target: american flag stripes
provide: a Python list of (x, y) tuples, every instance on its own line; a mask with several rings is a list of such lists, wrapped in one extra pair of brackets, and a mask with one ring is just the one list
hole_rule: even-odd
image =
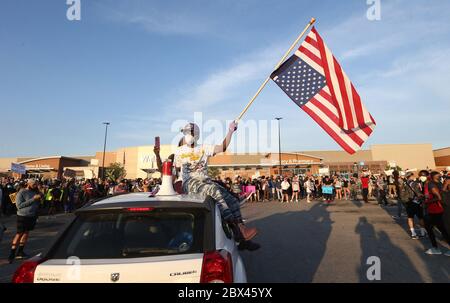
[(355, 153), (369, 137), (375, 126), (375, 121), (365, 107), (351, 82), (314, 27), (313, 27), (299, 49), (271, 75), (273, 81), (299, 106), (309, 115), (347, 152), (351, 154)]

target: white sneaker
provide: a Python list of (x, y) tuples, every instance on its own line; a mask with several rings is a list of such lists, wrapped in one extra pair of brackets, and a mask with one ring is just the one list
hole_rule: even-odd
[(446, 256), (450, 257), (450, 250), (448, 250), (443, 254)]
[(442, 255), (442, 253), (440, 249), (438, 248), (433, 248), (435, 247), (431, 248), (424, 252), (427, 254), (430, 255)]

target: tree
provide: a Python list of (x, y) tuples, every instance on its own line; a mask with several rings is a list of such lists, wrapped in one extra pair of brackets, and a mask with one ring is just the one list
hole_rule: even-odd
[(106, 178), (111, 181), (115, 181), (122, 178), (126, 176), (126, 171), (124, 167), (123, 167), (121, 163), (112, 163), (109, 167), (105, 168), (106, 172)]

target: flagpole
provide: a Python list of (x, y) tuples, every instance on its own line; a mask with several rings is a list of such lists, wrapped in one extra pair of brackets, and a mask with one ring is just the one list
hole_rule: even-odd
[[(274, 70), (278, 69), (300, 40), (309, 28), (315, 23), (316, 19), (314, 18), (313, 17), (305, 28), (293, 43), (278, 63), (273, 70)], [(262, 84), (259, 88), (255, 94), (248, 103), (244, 109), (240, 114), (235, 120), (237, 122), (240, 120), (247, 111), (252, 104), (270, 80), (270, 75), (269, 75)]]

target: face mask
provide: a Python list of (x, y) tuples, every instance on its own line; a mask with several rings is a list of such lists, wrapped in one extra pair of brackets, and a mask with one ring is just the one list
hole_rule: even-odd
[(190, 146), (190, 145), (194, 144), (195, 140), (194, 136), (191, 135), (191, 134), (187, 134), (184, 136), (184, 140), (186, 144)]
[(427, 177), (425, 176), (420, 176), (419, 178), (421, 182), (426, 182), (427, 181)]

